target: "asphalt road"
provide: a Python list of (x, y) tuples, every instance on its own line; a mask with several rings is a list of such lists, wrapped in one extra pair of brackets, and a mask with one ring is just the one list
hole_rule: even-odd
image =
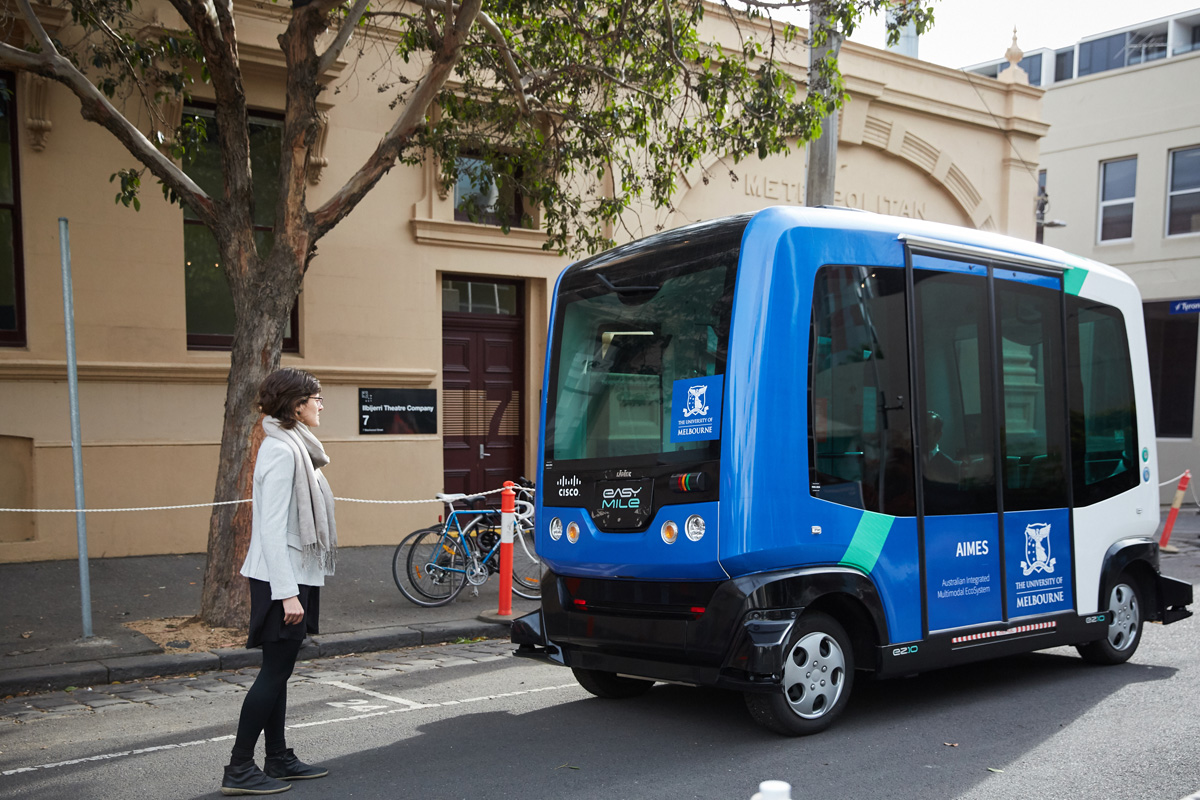
[[(756, 727), (737, 694), (660, 684), (639, 700), (602, 701), (584, 693), (565, 669), (511, 658), (505, 641), (436, 646), (304, 663), (290, 687), (289, 741), (303, 759), (329, 766), (330, 777), (295, 784), (291, 798), (597, 798), (722, 798), (748, 800), (761, 780), (782, 778), (793, 785), (793, 798), (1085, 798), (1177, 800), (1200, 788), (1200, 741), (1196, 736), (1195, 709), (1200, 706), (1200, 657), (1195, 618), (1170, 626), (1147, 625), (1142, 646), (1129, 664), (1110, 668), (1086, 666), (1069, 648), (896, 680), (857, 684), (850, 709), (834, 728), (816, 737), (788, 740)], [(215, 798), (244, 689), (253, 670), (149, 681), (12, 699), (0, 704), (0, 798)]]

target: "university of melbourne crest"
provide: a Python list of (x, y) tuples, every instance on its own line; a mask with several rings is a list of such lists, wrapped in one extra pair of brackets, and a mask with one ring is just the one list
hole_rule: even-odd
[(1035, 523), (1027, 525), (1025, 532), (1025, 559), (1021, 563), (1024, 576), (1028, 576), (1035, 572), (1053, 573), (1056, 559), (1051, 557), (1049, 536), (1051, 527), (1050, 523)]
[(688, 388), (687, 403), (683, 410), (684, 417), (688, 418), (699, 415), (706, 415), (709, 409), (706, 403), (707, 385), (696, 385)]

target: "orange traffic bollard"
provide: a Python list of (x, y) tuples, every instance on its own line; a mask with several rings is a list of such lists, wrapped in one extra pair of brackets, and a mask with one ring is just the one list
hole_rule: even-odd
[(501, 497), (501, 532), (499, 578), (499, 599), (497, 612), (499, 616), (508, 616), (512, 614), (512, 584), (515, 511), (515, 494), (512, 481), (505, 481)]
[(1179, 550), (1169, 544), (1169, 539), (1190, 480), (1190, 470), (1185, 470), (1179, 482), (1171, 508), (1166, 521), (1160, 543), (1160, 549), (1169, 553), (1175, 553)]

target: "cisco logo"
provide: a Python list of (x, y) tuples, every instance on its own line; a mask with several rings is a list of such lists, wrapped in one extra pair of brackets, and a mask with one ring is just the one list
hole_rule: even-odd
[(579, 497), (582, 482), (578, 477), (573, 475), (569, 478), (564, 476), (557, 481), (558, 493), (559, 498), (572, 497)]

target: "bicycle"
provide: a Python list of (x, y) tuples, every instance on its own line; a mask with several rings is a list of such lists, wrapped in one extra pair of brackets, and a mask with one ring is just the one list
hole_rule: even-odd
[[(402, 540), (394, 552), (392, 566), (393, 578), (399, 590), (410, 601), (419, 606), (436, 607), (450, 603), (469, 584), (476, 589), (499, 571), (500, 528), (501, 514), (494, 509), (457, 509), (455, 504), (471, 496), (463, 494), (437, 494), (438, 499), (446, 505), (445, 521), (439, 525), (414, 531)], [(518, 495), (515, 503), (513, 561), (513, 593), (527, 599), (539, 599), (542, 565), (532, 546), (534, 485), (524, 482), (514, 488)]]

